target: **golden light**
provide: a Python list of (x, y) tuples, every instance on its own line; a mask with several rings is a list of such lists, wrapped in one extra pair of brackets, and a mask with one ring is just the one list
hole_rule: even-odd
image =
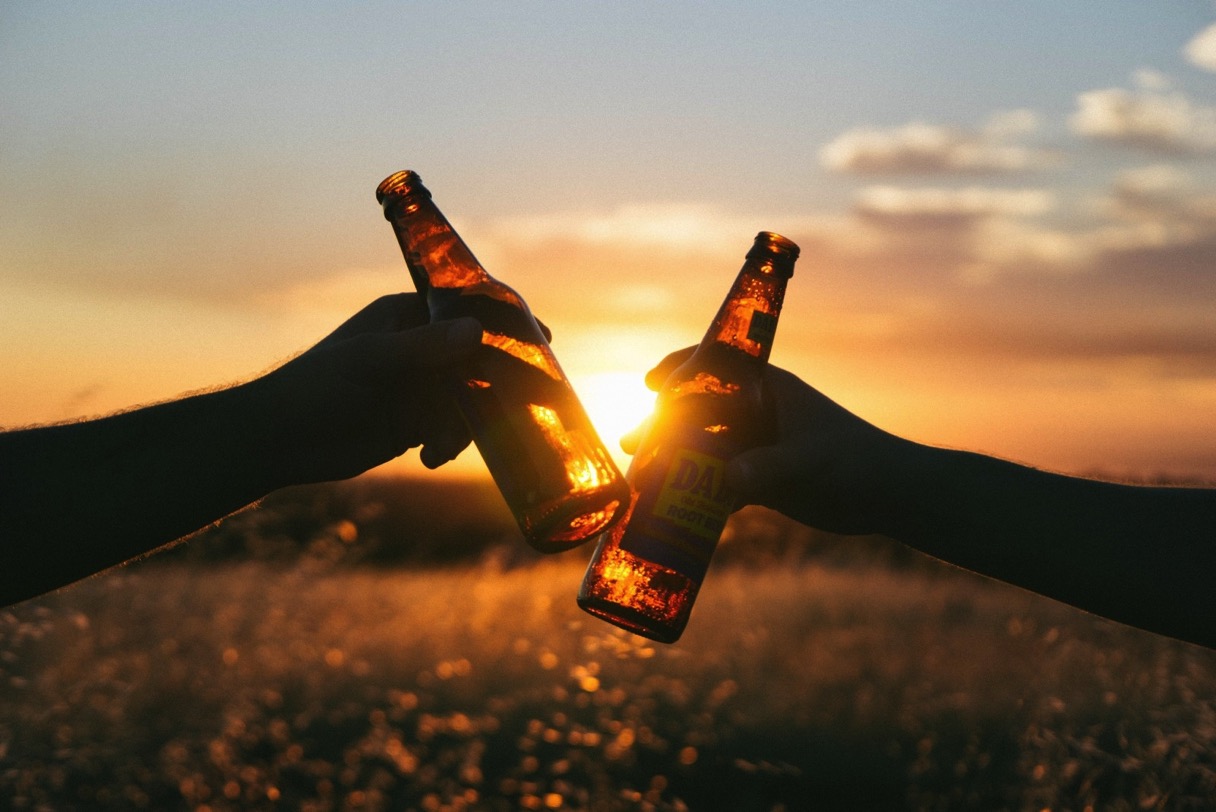
[(530, 342), (517, 339), (507, 335), (492, 332), (487, 330), (483, 332), (482, 343), (496, 348), (521, 360), (536, 369), (544, 373), (555, 380), (559, 380), (561, 376), (551, 352), (547, 347)]
[(572, 383), (587, 413), (601, 438), (622, 470), (628, 466), (629, 456), (620, 450), (619, 442), (621, 437), (634, 429), (650, 415), (654, 407), (655, 393), (646, 388), (643, 380), (644, 372), (613, 371), (596, 373), (574, 377)]
[[(602, 457), (591, 449), (587, 440), (577, 441), (578, 435), (571, 433), (562, 423), (556, 411), (549, 407), (536, 404), (527, 404), (536, 425), (546, 437), (550, 445), (560, 453), (570, 483), (576, 492), (590, 491), (602, 485), (607, 466)], [(606, 522), (604, 511), (597, 511), (594, 515), (582, 517), (585, 521)], [(580, 526), (585, 526), (584, 522), (579, 522)], [(614, 501), (614, 506), (620, 502)]]

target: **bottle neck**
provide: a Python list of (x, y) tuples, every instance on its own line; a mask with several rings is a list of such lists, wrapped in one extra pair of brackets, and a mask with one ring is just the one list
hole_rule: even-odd
[(432, 200), (430, 192), (424, 187), (416, 173), (407, 171), (394, 174), (381, 183), (377, 191), (377, 199), (382, 204), (385, 216), (394, 230), (416, 288), (421, 292), (429, 288), (457, 288), (470, 286), (486, 280), (489, 275)]
[(781, 310), (792, 260), (785, 269), (781, 267), (780, 259), (772, 256), (757, 257), (749, 256), (701, 342), (701, 349), (713, 345), (726, 346), (743, 352), (763, 363), (768, 361), (773, 345), (777, 323)]

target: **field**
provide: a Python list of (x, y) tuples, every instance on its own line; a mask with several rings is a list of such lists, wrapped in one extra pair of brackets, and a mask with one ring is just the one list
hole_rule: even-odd
[(599, 810), (1024, 809), (1211, 809), (1216, 801), (1216, 653), (1119, 627), (1024, 593), (909, 556), (879, 540), (850, 543), (819, 537), (759, 513), (741, 515), (712, 570), (685, 637), (673, 647), (647, 643), (579, 612), (573, 600), (588, 550), (542, 559), (523, 550), (491, 499), (459, 493), (446, 508), (437, 490), (399, 508), (388, 485), (303, 490), (239, 516), (175, 550), (0, 613), (0, 807), (23, 809)]

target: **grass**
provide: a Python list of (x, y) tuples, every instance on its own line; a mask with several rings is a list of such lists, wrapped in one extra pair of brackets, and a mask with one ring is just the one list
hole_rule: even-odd
[(0, 805), (16, 809), (419, 809), (658, 810), (949, 809), (1209, 809), (1216, 794), (1216, 653), (1109, 624), (1031, 595), (939, 567), (901, 568), (731, 556), (712, 570), (687, 632), (676, 646), (654, 645), (580, 613), (573, 600), (586, 556), (582, 551), (544, 560), (484, 556), (479, 563), (375, 569), (335, 566), (333, 552), (316, 542), (327, 519), (313, 523), (313, 556), (205, 564), (181, 557), (131, 566), (0, 613)]

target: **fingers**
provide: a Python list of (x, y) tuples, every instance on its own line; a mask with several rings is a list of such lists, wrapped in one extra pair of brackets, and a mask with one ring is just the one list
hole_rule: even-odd
[(411, 376), (421, 369), (438, 369), (467, 359), (481, 344), (482, 328), (475, 319), (464, 318), (420, 326), (400, 332), (376, 332), (357, 335), (331, 348), (339, 374), (360, 386), (381, 387), (393, 381), (399, 381)]
[(420, 326), (393, 335), (393, 351), (397, 357), (395, 361), (408, 366), (437, 368), (465, 359), (480, 346), (482, 338), (482, 326), (474, 318), (464, 317), (459, 319)]
[(425, 467), (433, 470), (454, 459), (472, 442), (466, 430), (463, 434), (450, 434), (432, 440), (426, 443), (420, 451), (419, 458)]
[(425, 302), (421, 296), (411, 293), (399, 293), (382, 296), (360, 310), (318, 343), (318, 347), (329, 346), (366, 333), (393, 332), (423, 325), (428, 322), (428, 314)]
[(671, 353), (645, 375), (645, 385), (653, 391), (659, 391), (663, 384), (673, 371), (692, 355), (696, 348), (694, 345)]
[(433, 409), (434, 424), (427, 437), (418, 456), (424, 466), (431, 469), (437, 468), (446, 462), (452, 462), (473, 440), (463, 419), (456, 410), (456, 406), (445, 401)]

